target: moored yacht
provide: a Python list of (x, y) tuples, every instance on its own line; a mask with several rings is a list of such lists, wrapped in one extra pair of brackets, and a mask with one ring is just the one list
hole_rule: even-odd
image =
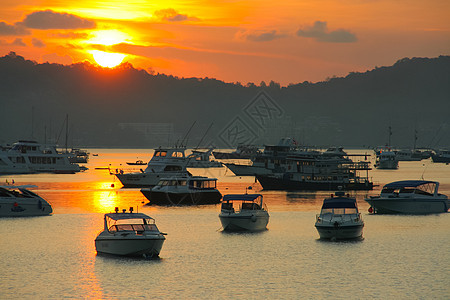
[(376, 152), (376, 160), (375, 167), (378, 169), (398, 169), (398, 159), (394, 151), (392, 151), (389, 149), (381, 149), (377, 151)]
[(321, 239), (352, 239), (361, 237), (364, 225), (361, 215), (358, 210), (356, 199), (345, 195), (346, 194), (341, 191), (336, 193), (329, 198), (324, 199), (320, 214), (316, 215), (316, 219), (315, 226)]
[(217, 183), (217, 179), (200, 176), (188, 176), (177, 176), (162, 178), (156, 186), (152, 188), (145, 188), (141, 189), (141, 193), (149, 200), (149, 205), (194, 205), (215, 204), (219, 203), (222, 196), (216, 187)]
[(37, 187), (33, 185), (21, 185), (17, 186), (11, 185), (0, 186), (0, 217), (19, 217), (40, 216), (49, 215), (53, 212), (52, 207), (47, 201), (35, 193), (29, 190), (29, 188)]
[(261, 194), (228, 194), (223, 197), (221, 211), (219, 217), (224, 231), (258, 231), (265, 230), (269, 220), (269, 215)]
[(442, 149), (440, 150), (435, 150), (434, 153), (431, 154), (432, 160), (435, 163), (450, 163), (450, 150), (446, 150)]
[(104, 215), (104, 227), (103, 231), (99, 233), (95, 240), (95, 246), (98, 253), (126, 256), (155, 257), (159, 256), (162, 247), (165, 240), (165, 233), (160, 232), (155, 223), (154, 219), (143, 213), (134, 213), (131, 207), (129, 214), (124, 210), (120, 213), (116, 207), (116, 213), (108, 213)]
[(72, 174), (80, 171), (79, 165), (71, 163), (69, 160), (69, 154), (65, 153), (61, 153), (57, 151), (55, 146), (51, 145), (44, 145), (40, 144), (35, 141), (24, 141), (22, 140), (15, 143), (8, 149), (0, 151), (0, 174), (18, 174), (41, 173), (47, 173)]
[[(338, 190), (340, 187), (344, 190), (369, 190), (373, 189), (373, 182), (369, 181), (368, 171), (371, 170), (367, 161), (350, 162), (337, 158), (330, 159), (322, 157), (314, 157), (299, 155), (292, 155), (287, 157), (287, 171), (283, 173), (277, 173), (266, 175), (256, 175), (256, 177), (264, 189), (269, 190)], [(366, 174), (359, 174), (364, 171)]]
[(186, 169), (187, 160), (185, 156), (185, 147), (174, 147), (164, 148), (160, 147), (160, 148), (155, 149), (152, 159), (148, 163), (146, 169), (139, 172), (126, 173), (122, 170), (117, 170), (115, 175), (125, 187), (152, 187), (158, 184), (161, 178), (175, 176), (186, 176), (190, 175)]
[(188, 163), (187, 164), (187, 168), (217, 168), (222, 167), (222, 163), (213, 159), (212, 158), (212, 153), (213, 149), (212, 148), (206, 151), (201, 151), (197, 149), (192, 150), (191, 154), (187, 156)]
[(434, 181), (416, 180), (406, 180), (402, 181), (398, 181), (387, 184), (384, 186), (379, 196), (372, 196), (364, 200), (371, 205), (370, 211), (381, 214), (426, 214), (447, 212), (450, 206), (450, 202), (447, 196), (438, 193), (439, 183)]

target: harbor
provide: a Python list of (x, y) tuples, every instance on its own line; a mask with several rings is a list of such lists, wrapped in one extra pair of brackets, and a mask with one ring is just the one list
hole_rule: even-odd
[[(99, 153), (86, 164), (87, 170), (74, 174), (42, 174), (6, 175), (0, 177), (2, 183), (33, 184), (38, 187), (32, 190), (48, 201), (53, 207), (53, 214), (49, 216), (26, 218), (0, 218), (2, 236), (9, 244), (1, 243), (0, 250), (4, 258), (1, 264), (5, 274), (2, 280), (2, 293), (7, 298), (137, 298), (151, 296), (157, 298), (241, 298), (245, 294), (257, 298), (291, 298), (333, 297), (337, 288), (341, 298), (355, 298), (355, 291), (372, 298), (443, 298), (450, 292), (446, 280), (448, 271), (445, 262), (450, 259), (447, 249), (450, 218), (448, 213), (421, 215), (378, 215), (367, 212), (370, 206), (364, 199), (379, 194), (383, 185), (393, 181), (419, 178), (432, 179), (440, 182), (440, 193), (450, 195), (450, 174), (448, 165), (434, 163), (430, 160), (401, 162), (398, 170), (373, 170), (369, 173), (375, 189), (367, 191), (348, 191), (355, 198), (365, 223), (363, 238), (357, 241), (341, 241), (333, 242), (321, 240), (314, 226), (314, 222), (323, 202), (333, 192), (325, 191), (264, 191), (253, 176), (236, 176), (226, 168), (188, 169), (194, 175), (218, 178), (217, 189), (223, 194), (242, 194), (251, 186), (249, 193), (261, 193), (271, 215), (267, 230), (253, 233), (223, 233), (219, 218), (220, 204), (182, 207), (147, 205), (148, 201), (138, 188), (125, 188), (108, 169), (124, 166), (138, 157), (149, 161), (154, 149), (88, 149), (92, 153)], [(168, 234), (158, 259), (150, 259), (102, 256), (96, 253), (94, 240), (103, 228), (103, 214), (114, 212), (115, 207), (126, 208), (133, 207), (135, 213), (143, 213), (155, 219), (160, 230)], [(324, 270), (333, 270), (332, 274), (324, 276)], [(348, 150), (356, 153), (361, 150)]]

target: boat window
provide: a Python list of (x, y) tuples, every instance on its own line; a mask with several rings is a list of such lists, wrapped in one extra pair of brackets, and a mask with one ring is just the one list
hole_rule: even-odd
[(172, 154), (172, 157), (177, 157), (182, 158), (183, 156), (183, 152), (178, 151), (174, 151)]
[(220, 207), (224, 210), (233, 210), (233, 203), (231, 202), (224, 202), (223, 204), (222, 202), (222, 207)]
[(326, 208), (322, 209), (321, 213), (324, 214), (330, 213), (329, 214), (333, 213), (333, 209), (331, 208)]
[(187, 185), (187, 181), (185, 180), (178, 180), (177, 183), (179, 186), (186, 186)]
[(180, 171), (183, 169), (179, 166), (173, 165), (167, 165), (164, 169), (164, 171)]
[(345, 209), (343, 208), (334, 208), (333, 211), (334, 209), (334, 214), (343, 214), (345, 213)]
[(400, 193), (414, 193), (414, 189), (410, 188), (401, 188), (399, 192)]
[(345, 214), (357, 214), (357, 209), (355, 208), (345, 208)]

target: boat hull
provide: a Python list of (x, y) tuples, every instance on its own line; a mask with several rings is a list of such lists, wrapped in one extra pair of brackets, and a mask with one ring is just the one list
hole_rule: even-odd
[(220, 213), (219, 217), (224, 231), (259, 231), (266, 230), (267, 225), (269, 221), (269, 214), (264, 211), (255, 211), (257, 212), (239, 213)]
[(149, 205), (165, 205), (163, 206), (172, 205), (195, 205), (216, 204), (220, 203), (222, 196), (217, 190), (208, 191), (190, 192), (185, 192), (177, 193), (162, 191), (156, 191), (149, 189), (142, 189), (141, 191), (144, 196), (150, 201)]
[(319, 181), (315, 182), (309, 181), (300, 181), (292, 180), (288, 178), (283, 178), (272, 176), (257, 175), (256, 177), (260, 183), (264, 190), (302, 190), (319, 191), (317, 190), (332, 191), (341, 189), (346, 190), (373, 190), (373, 182), (350, 183), (334, 182)]
[(97, 252), (100, 253), (124, 256), (134, 256), (155, 257), (159, 256), (161, 250), (164, 242), (165, 241), (165, 237), (161, 235), (150, 236), (133, 236), (129, 238), (126, 237), (126, 233), (122, 233), (122, 234), (114, 236), (98, 236), (95, 241), (95, 244)]
[(364, 225), (362, 224), (343, 226), (335, 226), (334, 224), (322, 225), (316, 224), (315, 226), (318, 232), (321, 239), (353, 239), (362, 237), (362, 233)]
[(369, 203), (374, 210), (375, 213), (382, 214), (427, 214), (440, 213), (447, 212), (450, 204), (448, 199), (429, 199), (397, 198), (394, 199), (390, 198), (370, 198), (364, 200)]
[(49, 215), (53, 212), (52, 208), (50, 204), (44, 200), (34, 199), (22, 199), (18, 201), (7, 199), (9, 200), (1, 199), (0, 197), (0, 217), (21, 217), (42, 216)]
[(225, 165), (237, 176), (252, 176), (266, 174), (272, 174), (273, 170), (260, 166), (246, 165), (242, 165), (231, 163), (226, 163)]
[(436, 163), (450, 163), (450, 156), (443, 156), (432, 154), (431, 157), (432, 157), (432, 161)]

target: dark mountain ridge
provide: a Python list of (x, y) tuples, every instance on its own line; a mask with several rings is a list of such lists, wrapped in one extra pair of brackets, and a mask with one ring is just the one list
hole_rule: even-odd
[[(353, 72), (343, 77), (316, 83), (305, 82), (282, 87), (274, 82), (257, 86), (253, 84), (244, 85), (207, 78), (182, 78), (161, 74), (151, 74), (125, 63), (114, 69), (101, 68), (87, 63), (79, 63), (71, 65), (39, 64), (11, 53), (0, 58), (0, 143), (10, 143), (16, 140), (28, 138), (56, 140), (62, 145), (61, 128), (65, 116), (69, 113), (71, 143), (76, 146), (109, 147), (150, 147), (174, 143), (185, 135), (192, 123), (197, 121), (188, 139), (188, 146), (197, 146), (209, 125), (214, 124), (201, 146), (209, 143), (221, 147), (234, 146), (237, 142), (276, 143), (280, 137), (293, 136), (303, 144), (357, 146), (373, 146), (384, 145), (388, 140), (388, 126), (392, 127), (393, 134), (391, 140), (393, 145), (413, 147), (414, 131), (418, 132), (417, 146), (435, 147), (450, 146), (450, 56), (440, 56), (436, 58), (405, 58), (388, 67), (381, 67), (362, 73)], [(239, 139), (230, 138), (229, 133), (236, 128), (241, 134)], [(272, 109), (267, 110), (267, 103)]]

